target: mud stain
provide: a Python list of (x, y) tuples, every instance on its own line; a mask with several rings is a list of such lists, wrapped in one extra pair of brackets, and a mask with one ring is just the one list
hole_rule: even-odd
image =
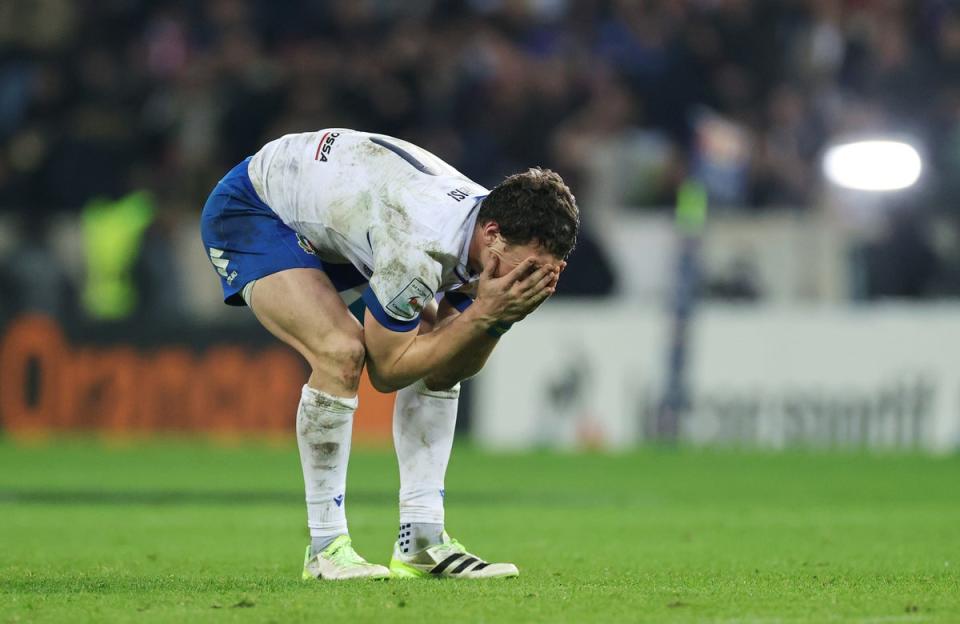
[(319, 435), (324, 436), (333, 430), (338, 429), (349, 424), (349, 420), (324, 421), (314, 421), (310, 420), (303, 422), (299, 428), (300, 435), (309, 438)]
[(410, 267), (400, 258), (394, 258), (378, 268), (380, 270), (377, 271), (382, 282), (392, 285), (401, 283), (411, 275)]
[(437, 249), (426, 249), (425, 252), (427, 256), (444, 266), (457, 266), (459, 263), (459, 257), (447, 252)]
[(315, 394), (313, 404), (318, 407), (323, 408), (337, 407), (341, 404), (332, 397), (325, 396), (320, 394)]
[(329, 457), (336, 454), (340, 447), (340, 444), (335, 442), (322, 442), (320, 443), (311, 443), (310, 446), (316, 457)]

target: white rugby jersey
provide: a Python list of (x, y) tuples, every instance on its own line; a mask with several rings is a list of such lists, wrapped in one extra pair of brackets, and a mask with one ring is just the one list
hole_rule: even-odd
[(335, 128), (313, 132), (287, 135), (265, 145), (250, 161), (247, 172), (258, 195), (290, 228), (307, 239), (322, 261), (351, 264), (370, 281), (363, 298), (380, 323), (396, 330), (409, 330), (417, 325), (421, 308), (439, 292), (453, 290), (475, 279), (467, 267), (467, 252), (482, 198), (490, 192), (431, 153), (411, 143), (385, 135)]

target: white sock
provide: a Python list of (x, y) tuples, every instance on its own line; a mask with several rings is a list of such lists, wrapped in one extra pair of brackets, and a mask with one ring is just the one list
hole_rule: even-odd
[[(400, 525), (412, 524), (415, 529), (422, 525), (438, 525), (442, 528), (444, 520), (444, 479), (452, 447), (459, 399), (459, 384), (448, 390), (430, 391), (421, 380), (397, 392), (393, 420), (393, 432), (400, 473)], [(415, 550), (421, 549), (425, 544), (413, 544)], [(407, 536), (416, 539), (419, 535)]]
[(314, 553), (323, 548), (339, 535), (348, 534), (345, 513), (345, 493), (347, 469), (351, 443), (353, 416), (358, 404), (357, 397), (342, 399), (304, 385), (297, 413), (297, 439), (305, 485), (308, 523)]

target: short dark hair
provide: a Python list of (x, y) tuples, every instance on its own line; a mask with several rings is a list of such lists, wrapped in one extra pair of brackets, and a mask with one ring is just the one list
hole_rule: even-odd
[(478, 223), (496, 222), (504, 239), (510, 244), (538, 243), (558, 259), (565, 259), (574, 248), (579, 228), (579, 213), (575, 198), (569, 188), (558, 174), (551, 170), (534, 167), (525, 172), (512, 175), (493, 188), (481, 205), (478, 215)]

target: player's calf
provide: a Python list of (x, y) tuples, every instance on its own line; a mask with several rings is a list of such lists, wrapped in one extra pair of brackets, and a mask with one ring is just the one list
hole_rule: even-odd
[(469, 553), (455, 540), (450, 539), (444, 531), (444, 478), (453, 441), (459, 394), (459, 384), (442, 389), (431, 389), (423, 380), (398, 392), (395, 400), (393, 430), (401, 477), (400, 502), (400, 530), (390, 566), (392, 575), (403, 578), (426, 577), (467, 578), (488, 578), (516, 576), (519, 570), (512, 564), (491, 564)]

